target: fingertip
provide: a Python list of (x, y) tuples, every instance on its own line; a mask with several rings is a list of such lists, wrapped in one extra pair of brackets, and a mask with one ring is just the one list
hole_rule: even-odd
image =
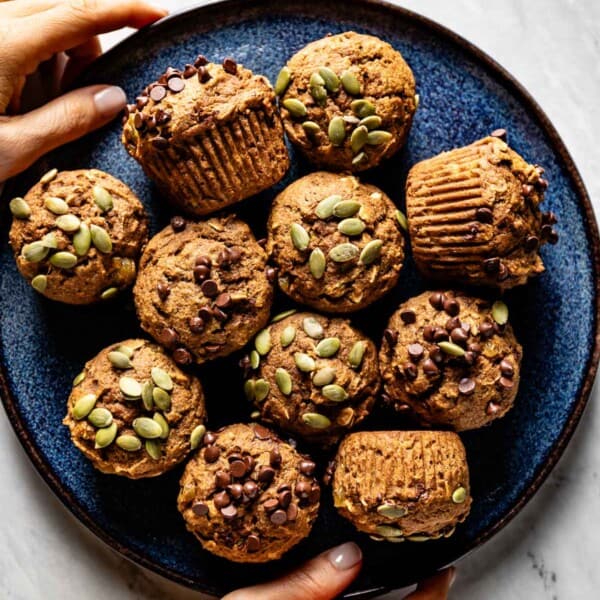
[(114, 116), (125, 107), (127, 100), (126, 95), (123, 89), (117, 86), (107, 86), (94, 94), (93, 98), (96, 109), (102, 118), (109, 118)]
[(336, 569), (341, 571), (350, 569), (358, 565), (362, 560), (362, 552), (359, 546), (353, 542), (347, 542), (328, 551), (327, 556), (328, 560)]

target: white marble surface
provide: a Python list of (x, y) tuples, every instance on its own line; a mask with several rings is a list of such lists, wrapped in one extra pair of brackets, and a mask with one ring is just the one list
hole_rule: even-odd
[[(475, 0), (408, 0), (398, 3), (441, 22), (481, 47), (510, 71), (530, 90), (555, 124), (574, 157), (598, 211), (600, 199), (600, 179), (597, 174), (598, 150), (596, 140), (600, 134), (600, 8), (598, 0), (499, 0), (492, 3)], [(600, 418), (595, 391), (580, 425), (564, 457), (538, 494), (513, 522), (485, 546), (461, 561), (451, 598), (501, 600), (590, 600), (598, 597), (600, 588), (598, 508), (600, 504), (600, 440)], [(129, 563), (107, 548), (73, 518), (47, 488), (29, 462), (8, 423), (4, 411), (0, 409), (0, 540), (0, 598), (15, 600), (59, 599), (64, 600), (92, 600), (109, 597), (113, 600), (196, 600), (205, 597), (180, 587)], [(117, 41), (123, 34), (105, 36), (105, 47)], [(171, 9), (188, 3), (161, 1)], [(401, 598), (402, 592), (385, 595), (386, 600)]]

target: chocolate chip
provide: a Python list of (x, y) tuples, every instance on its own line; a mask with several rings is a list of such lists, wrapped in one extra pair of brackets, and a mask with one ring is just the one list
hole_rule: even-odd
[(209, 307), (206, 306), (202, 307), (198, 310), (198, 315), (205, 323), (209, 321), (212, 318), (213, 314), (212, 310)]
[(238, 500), (242, 497), (243, 493), (243, 486), (239, 483), (235, 483), (233, 484), (228, 486), (228, 489), (229, 493), (234, 500)]
[(422, 364), (422, 367), (425, 374), (431, 376), (436, 375), (440, 372), (438, 368), (431, 358), (427, 358)]
[(451, 340), (456, 344), (460, 345), (464, 345), (467, 341), (469, 336), (462, 328), (455, 328), (450, 335)]
[(405, 324), (411, 324), (415, 323), (416, 319), (416, 314), (414, 310), (410, 309), (405, 309), (400, 312), (400, 317)]
[(170, 293), (171, 290), (169, 284), (168, 284), (164, 282), (161, 282), (157, 284), (157, 292), (159, 297), (161, 301), (165, 301), (168, 297)]
[(521, 191), (523, 196), (527, 198), (528, 197), (533, 193), (534, 189), (532, 185), (528, 184), (523, 184), (521, 187)]
[(486, 259), (483, 262), (483, 268), (486, 273), (492, 274), (497, 273), (500, 267), (500, 260), (497, 256), (492, 258)]
[(316, 466), (316, 464), (312, 461), (304, 460), (299, 464), (299, 469), (301, 473), (307, 476), (312, 476), (315, 470)]
[(166, 97), (167, 91), (165, 87), (161, 85), (156, 85), (150, 90), (149, 95), (152, 100), (156, 102), (159, 102)]
[(177, 342), (179, 338), (177, 333), (174, 329), (166, 327), (162, 330), (158, 336), (158, 340), (160, 344), (168, 348), (172, 348)]
[(270, 451), (270, 465), (275, 468), (279, 467), (281, 465), (282, 459), (281, 454), (278, 448), (275, 448)]
[(228, 314), (216, 307), (215, 306), (212, 310), (213, 315), (218, 321), (223, 322), (227, 320), (228, 316)]
[(508, 377), (503, 376), (498, 380), (499, 386), (505, 389), (511, 389), (514, 385), (514, 384), (513, 380), (508, 378)]
[(230, 294), (225, 292), (218, 295), (215, 300), (215, 305), (221, 309), (225, 309), (231, 306), (232, 300)]
[(429, 356), (434, 363), (438, 364), (438, 365), (442, 363), (444, 358), (444, 354), (442, 350), (438, 347), (434, 347), (436, 348), (432, 348), (429, 352)]
[(508, 278), (510, 274), (509, 270), (504, 263), (500, 263), (499, 270), (497, 276), (498, 281), (503, 281)]
[(478, 355), (481, 351), (481, 345), (476, 342), (472, 342), (467, 345), (467, 350), (472, 352)]
[(478, 222), (490, 224), (493, 223), (493, 211), (489, 208), (485, 207), (481, 207), (476, 210), (476, 218)]
[(261, 546), (259, 537), (255, 535), (249, 535), (246, 541), (246, 551), (249, 553), (254, 553), (259, 551)]
[(391, 347), (395, 346), (398, 340), (398, 332), (393, 330), (387, 327), (384, 331), (384, 337), (389, 346)]
[(500, 363), (500, 370), (503, 376), (507, 377), (508, 378), (513, 378), (514, 374), (514, 368), (512, 364), (506, 359), (503, 359)]
[(503, 128), (498, 128), (491, 132), (490, 136), (498, 138), (505, 142), (507, 141), (507, 131)]
[(403, 365), (403, 371), (405, 375), (408, 379), (414, 379), (416, 378), (418, 374), (418, 370), (415, 364), (411, 363), (412, 362), (408, 362)]
[(295, 495), (299, 497), (304, 499), (308, 498), (311, 490), (311, 484), (305, 481), (301, 481), (296, 484), (294, 489)]
[(266, 512), (271, 512), (275, 510), (279, 507), (279, 503), (278, 499), (274, 498), (273, 498), (266, 500), (263, 505), (264, 508)]
[(167, 85), (169, 89), (174, 93), (178, 93), (182, 91), (185, 87), (185, 83), (182, 78), (178, 76), (174, 76), (169, 79)]
[(556, 216), (552, 211), (549, 211), (545, 213), (542, 213), (542, 223), (544, 224), (548, 224), (552, 225), (557, 224), (558, 220)]
[(464, 378), (459, 381), (458, 388), (459, 392), (464, 395), (470, 395), (474, 392), (475, 388), (475, 381), (470, 378)]
[(270, 521), (275, 525), (282, 525), (286, 523), (287, 521), (287, 513), (283, 510), (279, 509), (272, 513), (270, 517)]
[(243, 457), (244, 462), (246, 463), (247, 469), (247, 473), (250, 474), (253, 470), (255, 466), (256, 462), (252, 456), (247, 455)]
[(220, 455), (220, 447), (212, 445), (205, 448), (204, 454), (204, 458), (206, 462), (211, 463), (216, 462)]
[(191, 508), (192, 508), (193, 513), (198, 516), (204, 516), (209, 513), (209, 508), (207, 504), (203, 502), (194, 502), (194, 503)]
[(275, 475), (275, 471), (272, 467), (263, 465), (260, 469), (258, 475), (258, 481), (265, 483), (270, 483), (273, 479)]
[(254, 433), (257, 439), (266, 440), (271, 438), (271, 431), (259, 424), (255, 424), (254, 427)]
[(211, 77), (209, 71), (207, 70), (205, 66), (202, 66), (198, 67), (198, 79), (200, 83), (204, 83), (208, 81)]
[(543, 178), (540, 178), (537, 183), (537, 184), (542, 190), (546, 190), (549, 184), (547, 180)]
[(231, 520), (237, 517), (237, 509), (233, 504), (229, 504), (231, 505), (221, 508), (221, 513), (225, 519), (230, 520)]
[(183, 347), (178, 347), (173, 352), (173, 358), (175, 362), (181, 365), (186, 365), (191, 364), (193, 359), (191, 353), (187, 349)]
[(408, 344), (407, 350), (409, 355), (414, 361), (418, 361), (423, 355), (424, 349), (422, 345), (418, 343)]
[(476, 354), (470, 351), (467, 351), (463, 356), (463, 360), (468, 366), (472, 366), (475, 362), (476, 358)]
[(553, 229), (548, 237), (548, 242), (553, 245), (557, 243), (559, 239), (559, 235), (557, 231)]
[(298, 508), (296, 504), (290, 504), (290, 505), (287, 509), (287, 517), (288, 521), (292, 521), (292, 522), (296, 520), (298, 513)]
[(247, 496), (251, 499), (253, 499), (257, 496), (258, 492), (258, 488), (257, 484), (253, 481), (248, 481), (243, 484), (243, 491), (246, 496)]
[(237, 72), (237, 64), (235, 60), (229, 57), (226, 57), (223, 61), (222, 66), (223, 64), (223, 69), (228, 73), (232, 74), (236, 74)]
[(263, 248), (265, 248), (267, 243), (267, 239), (265, 238), (261, 238), (257, 240), (257, 244)]
[(491, 416), (495, 414), (500, 410), (500, 406), (499, 405), (495, 403), (490, 401), (487, 406), (486, 410), (486, 414)]
[(433, 332), (433, 341), (437, 343), (441, 341), (447, 341), (448, 339), (448, 332), (444, 329), (440, 327), (436, 327)]
[(432, 326), (428, 325), (424, 327), (423, 332), (423, 336), (425, 340), (429, 342), (433, 342), (434, 340), (434, 336), (435, 328)]
[(200, 54), (199, 54), (196, 59), (193, 65), (197, 68), (204, 66), (208, 64), (208, 60), (207, 59), (204, 55)]
[(231, 477), (229, 473), (222, 470), (218, 470), (215, 475), (215, 484), (217, 488), (222, 489), (226, 488), (231, 482)]
[(452, 298), (446, 298), (443, 303), (443, 308), (446, 313), (451, 316), (455, 316), (459, 314), (460, 310), (460, 305), (456, 299)]
[(460, 319), (456, 316), (452, 317), (446, 322), (445, 327), (446, 331), (450, 332), (455, 329), (460, 327), (461, 325)]
[(175, 216), (171, 218), (170, 224), (172, 228), (175, 232), (180, 232), (184, 230), (186, 225), (186, 222), (184, 218), (178, 215)]
[(212, 262), (209, 256), (201, 255), (195, 259), (195, 264), (198, 266), (205, 266), (209, 268), (209, 270), (212, 266)]
[(158, 125), (163, 125), (167, 123), (171, 120), (171, 114), (161, 109), (160, 109), (156, 111), (154, 116), (155, 120)]
[(481, 336), (483, 339), (487, 339), (491, 337), (494, 333), (494, 329), (493, 324), (488, 321), (484, 321), (479, 327), (479, 331)]
[(142, 110), (148, 103), (150, 98), (146, 95), (141, 95), (136, 98), (135, 106), (136, 105), (137, 110)]
[(230, 463), (230, 471), (232, 476), (236, 478), (242, 478), (246, 473), (246, 464), (241, 460), (235, 460)]
[(183, 76), (186, 80), (187, 79), (193, 76), (197, 71), (196, 67), (193, 66), (195, 65), (190, 64), (186, 64), (183, 72)]
[(138, 130), (142, 130), (145, 126), (145, 118), (143, 114), (141, 113), (136, 113), (134, 117), (134, 127)]
[(203, 444), (208, 446), (209, 445), (214, 444), (217, 439), (217, 437), (214, 433), (210, 432), (207, 432), (204, 437), (203, 440)]
[(444, 294), (440, 292), (435, 292), (429, 296), (429, 301), (432, 307), (437, 310), (442, 310), (446, 299)]
[(201, 290), (204, 295), (209, 298), (213, 298), (217, 296), (219, 292), (218, 285), (216, 281), (211, 279), (208, 279), (203, 282), (201, 286)]
[(289, 484), (285, 483), (283, 483), (277, 488), (277, 492), (279, 493), (283, 491), (290, 490), (291, 490), (291, 486)]
[(229, 505), (231, 501), (229, 494), (225, 491), (217, 492), (213, 497), (213, 502), (217, 508), (222, 508)]
[(266, 274), (267, 280), (271, 283), (275, 282), (276, 274), (277, 274), (275, 269), (271, 267), (267, 267), (265, 272)]
[(152, 144), (156, 149), (163, 150), (169, 147), (169, 143), (167, 139), (161, 136), (155, 136), (150, 140)]
[(281, 492), (278, 496), (279, 505), (284, 509), (285, 509), (289, 506), (292, 499), (292, 495), (290, 491), (286, 489), (286, 491)]
[(232, 262), (236, 262), (241, 258), (242, 254), (242, 253), (239, 248), (228, 248), (229, 260)]
[(313, 487), (310, 492), (309, 494), (308, 501), (312, 504), (314, 504), (318, 502), (320, 497), (320, 489), (317, 487)]

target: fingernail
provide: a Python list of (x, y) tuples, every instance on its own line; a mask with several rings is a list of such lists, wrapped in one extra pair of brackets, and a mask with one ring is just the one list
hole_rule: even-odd
[(362, 560), (362, 553), (359, 547), (354, 542), (349, 542), (336, 547), (329, 551), (328, 558), (332, 565), (339, 570), (347, 570), (353, 567)]
[(455, 581), (456, 580), (457, 572), (456, 568), (452, 567), (450, 569), (450, 575), (449, 588), (451, 588)]
[(94, 102), (99, 113), (104, 117), (112, 116), (124, 108), (127, 102), (126, 94), (120, 87), (114, 86), (110, 86), (98, 92), (94, 96)]

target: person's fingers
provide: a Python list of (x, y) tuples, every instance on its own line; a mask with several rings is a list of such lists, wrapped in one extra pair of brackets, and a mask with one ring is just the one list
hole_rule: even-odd
[(13, 0), (0, 3), (0, 15), (5, 18), (10, 17), (21, 17), (42, 12), (57, 5), (57, 4), (63, 0)]
[(80, 73), (86, 68), (97, 58), (101, 55), (102, 51), (101, 45), (97, 36), (94, 36), (83, 43), (71, 49), (64, 51), (68, 59), (63, 74), (61, 82), (61, 87), (63, 90), (69, 87)]
[[(26, 168), (42, 155), (60, 145), (80, 137), (112, 120), (126, 105), (126, 95), (120, 87), (96, 85), (78, 89), (62, 96), (37, 109), (23, 115), (0, 120), (0, 182), (5, 180)], [(2, 149), (10, 149), (8, 153)]]
[(281, 578), (271, 582), (235, 591), (225, 596), (222, 600), (329, 600), (339, 595), (353, 580), (359, 573), (362, 562), (362, 554), (359, 547), (353, 543), (346, 543), (316, 557), (290, 573)]
[(406, 596), (405, 600), (447, 600), (449, 589), (453, 582), (456, 574), (454, 566), (439, 572), (418, 584), (416, 591)]

